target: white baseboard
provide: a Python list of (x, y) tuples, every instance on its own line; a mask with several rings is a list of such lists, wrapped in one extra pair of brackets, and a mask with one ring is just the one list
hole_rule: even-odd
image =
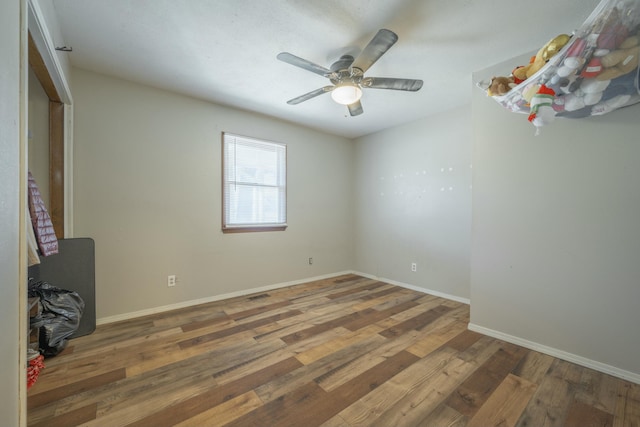
[(384, 278), (380, 278), (372, 275), (350, 270), (340, 272), (280, 283), (218, 295), (162, 306), (126, 313), (99, 318), (95, 321), (97, 325), (101, 325), (135, 318), (164, 312), (216, 301), (238, 297), (263, 292), (295, 285), (339, 276), (347, 274), (356, 274), (368, 278), (382, 281), (419, 292), (424, 293), (467, 304), (470, 303), (469, 299), (462, 298), (432, 290), (426, 289)]
[(346, 271), (291, 281), (274, 284), (256, 288), (249, 289), (187, 301), (138, 311), (99, 318), (95, 321), (97, 325), (101, 325), (135, 318), (164, 312), (216, 301), (238, 297), (272, 290), (309, 282), (326, 279), (352, 273), (352, 271)]
[(424, 293), (454, 301), (470, 305), (470, 299), (448, 294), (433, 290), (420, 287), (397, 281), (390, 279), (380, 277), (360, 272), (354, 271), (351, 273), (355, 274), (372, 279), (381, 281), (408, 289), (418, 292)]
[(599, 362), (574, 354), (550, 347), (531, 341), (471, 323), (470, 322), (467, 329), (514, 344), (570, 362), (629, 381), (640, 384), (640, 374), (635, 373), (628, 371), (603, 363)]

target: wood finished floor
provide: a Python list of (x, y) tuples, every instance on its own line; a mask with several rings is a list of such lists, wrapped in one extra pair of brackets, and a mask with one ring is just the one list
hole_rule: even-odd
[(28, 395), (28, 426), (305, 426), (640, 426), (640, 386), (619, 379), (467, 330), (469, 306), (351, 274), (244, 297), (217, 302), (101, 326), (91, 335), (71, 340), (65, 352), (45, 361), (46, 367)]

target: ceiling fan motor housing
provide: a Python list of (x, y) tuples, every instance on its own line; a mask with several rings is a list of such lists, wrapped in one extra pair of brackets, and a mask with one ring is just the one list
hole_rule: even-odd
[(330, 66), (330, 70), (334, 72), (337, 72), (349, 68), (353, 62), (355, 58), (352, 56), (347, 54), (342, 56), (335, 62)]
[(332, 72), (328, 77), (331, 82), (335, 85), (347, 83), (358, 85), (362, 79), (363, 75), (362, 69), (354, 68), (349, 68), (354, 61), (354, 57), (350, 55), (343, 55), (340, 59), (333, 63), (330, 68)]

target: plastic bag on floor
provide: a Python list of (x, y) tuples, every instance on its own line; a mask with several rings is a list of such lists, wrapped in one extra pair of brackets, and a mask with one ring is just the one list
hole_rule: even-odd
[(29, 283), (29, 297), (39, 297), (42, 307), (42, 313), (31, 320), (31, 327), (40, 327), (40, 339), (39, 346), (42, 354), (46, 357), (54, 356), (61, 352), (66, 346), (69, 338), (78, 328), (85, 304), (77, 292), (61, 289), (46, 282), (41, 281)]

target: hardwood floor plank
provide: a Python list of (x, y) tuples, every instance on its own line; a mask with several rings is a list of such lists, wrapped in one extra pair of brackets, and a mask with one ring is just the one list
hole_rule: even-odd
[(402, 289), (398, 289), (395, 293), (387, 295), (382, 296), (378, 298), (373, 298), (365, 300), (361, 299), (356, 300), (351, 302), (352, 305), (351, 308), (354, 311), (362, 311), (366, 310), (370, 308), (378, 308), (395, 301), (401, 301), (403, 302), (417, 299), (415, 294), (413, 295), (402, 292)]
[(279, 340), (274, 340), (257, 343), (249, 339), (245, 342), (249, 345), (249, 347), (242, 341), (233, 342), (228, 346), (218, 346), (202, 355), (206, 359), (212, 361), (205, 365), (215, 378), (220, 375), (219, 374), (237, 369), (241, 366), (285, 348), (285, 345)]
[[(334, 413), (339, 411), (387, 380), (419, 360), (416, 356), (406, 352), (400, 352), (374, 368), (340, 387), (329, 395), (316, 385), (311, 386), (305, 385), (283, 396), (268, 403), (263, 407), (240, 419), (238, 425), (257, 425), (267, 416), (271, 419), (276, 418), (276, 425), (283, 426), (319, 425), (328, 420)], [(286, 401), (294, 401), (298, 403), (293, 406), (287, 406)]]
[(179, 403), (168, 406), (145, 417), (132, 422), (129, 427), (151, 426), (156, 427), (165, 425), (169, 426), (189, 419), (234, 398), (249, 392), (260, 384), (278, 377), (298, 368), (302, 365), (296, 360), (291, 358), (220, 387), (212, 388), (200, 394), (191, 397)]
[[(406, 350), (420, 357), (424, 357), (433, 351), (446, 344), (449, 345), (451, 340), (467, 331), (467, 325), (463, 322), (452, 321), (445, 326), (439, 329), (431, 330), (428, 335), (411, 346)], [(450, 319), (444, 318), (444, 320), (452, 320)]]
[(520, 348), (508, 347), (503, 346), (488, 360), (481, 366), (447, 399), (446, 404), (457, 411), (471, 419), (494, 391), (503, 381), (508, 374), (513, 370), (528, 351)]
[(388, 346), (389, 342), (379, 342), (372, 339), (368, 341), (373, 343), (371, 351), (359, 356), (346, 361), (342, 364), (336, 366), (332, 366), (318, 376), (313, 380), (326, 391), (331, 391), (340, 386), (371, 368), (383, 362), (390, 357), (402, 351), (404, 346), (399, 346), (390, 350)]
[[(402, 425), (406, 426), (427, 425), (426, 420), (433, 411), (437, 410), (454, 391), (479, 366), (483, 366), (485, 362), (494, 356), (501, 349), (502, 343), (489, 339), (480, 339), (463, 353), (457, 353), (455, 349), (443, 345), (436, 353), (446, 351), (456, 355), (452, 362), (442, 366), (440, 371), (435, 371), (434, 376), (426, 380), (424, 386), (416, 386), (416, 391), (408, 394), (395, 404), (377, 419), (373, 425)], [(403, 378), (399, 375), (397, 380), (406, 383), (411, 381)], [(464, 420), (468, 418), (463, 415)]]
[(554, 358), (552, 357), (536, 351), (529, 351), (516, 367), (511, 371), (515, 375), (535, 383), (539, 384), (547, 373), (553, 362)]
[(298, 342), (338, 327), (341, 327), (345, 324), (360, 317), (358, 313), (350, 313), (350, 314), (336, 318), (326, 322), (314, 325), (289, 335), (281, 337), (284, 342), (290, 345), (294, 343)]
[[(166, 329), (140, 336), (124, 339), (101, 347), (97, 347), (90, 349), (83, 349), (83, 351), (74, 353), (66, 351), (53, 358), (49, 358), (46, 362), (48, 367), (53, 368), (59, 365), (67, 365), (79, 360), (93, 357), (107, 352), (114, 353), (118, 353), (132, 347), (146, 346), (151, 342), (177, 336), (182, 333), (182, 329), (178, 327)], [(75, 342), (75, 339), (69, 342)]]
[(275, 399), (309, 382), (315, 382), (315, 379), (330, 371), (336, 367), (341, 366), (369, 351), (377, 344), (374, 337), (373, 340), (365, 341), (359, 343), (339, 350), (331, 355), (318, 360), (289, 373), (275, 380), (258, 387), (255, 391), (265, 403)]
[(442, 349), (429, 355), (413, 365), (411, 371), (404, 371), (366, 395), (338, 414), (353, 426), (362, 426), (371, 425), (384, 413), (405, 396), (411, 394), (414, 389), (418, 389), (420, 384), (428, 382), (430, 378), (436, 375), (449, 363), (455, 359), (455, 351), (448, 349)]
[(570, 407), (566, 418), (563, 424), (567, 427), (612, 427), (613, 423), (613, 415), (605, 412), (599, 409), (581, 402), (574, 402)]
[(545, 376), (539, 384), (536, 392), (525, 410), (518, 421), (517, 426), (524, 427), (538, 426), (542, 427), (563, 425), (569, 406), (574, 401), (575, 387), (570, 386), (570, 381), (567, 381), (571, 364), (561, 360), (555, 359)]
[(98, 403), (98, 416), (103, 425), (113, 424), (123, 414), (132, 420), (138, 419), (145, 416), (145, 408), (155, 411), (169, 404), (175, 404), (207, 390), (218, 385), (205, 368), (184, 370), (180, 369), (162, 369), (136, 377), (123, 380), (95, 390), (92, 394), (80, 394), (61, 402), (57, 411), (65, 412), (71, 410), (86, 401), (92, 401)]
[(285, 307), (277, 308), (272, 310), (259, 312), (236, 320), (236, 323), (240, 325), (250, 325), (251, 329), (255, 330), (258, 328), (272, 324), (273, 322), (290, 320), (295, 321), (299, 321), (304, 317), (305, 313), (297, 307), (295, 307), (291, 304)]
[(381, 335), (388, 338), (401, 335), (409, 330), (414, 329), (420, 330), (420, 329), (425, 327), (430, 323), (434, 321), (451, 310), (451, 308), (442, 306), (438, 306), (428, 311), (406, 320), (381, 332)]
[(303, 314), (298, 310), (294, 310), (283, 313), (281, 313), (245, 324), (238, 324), (230, 328), (207, 334), (198, 336), (198, 337), (182, 341), (177, 344), (183, 349), (193, 346), (195, 346), (239, 333), (245, 331), (250, 331), (252, 328), (271, 323), (283, 319), (296, 316)]
[[(235, 351), (239, 351), (247, 346), (255, 344), (252, 331), (245, 331), (232, 335), (224, 336), (217, 340), (208, 340), (203, 344), (182, 349), (177, 346), (171, 346), (164, 348), (157, 349), (140, 354), (140, 357), (131, 361), (126, 369), (128, 378), (134, 376), (169, 365), (173, 364), (196, 357), (209, 354), (214, 351), (218, 354), (225, 354)], [(267, 343), (256, 344), (257, 348), (261, 349), (267, 344), (275, 344), (274, 340)], [(226, 359), (220, 358), (221, 361)]]
[(42, 410), (48, 412), (49, 408), (53, 408), (56, 414), (68, 412), (84, 406), (90, 402), (96, 402), (98, 406), (98, 416), (104, 418), (116, 412), (126, 413), (126, 408), (131, 407), (135, 408), (134, 415), (143, 416), (141, 406), (160, 395), (160, 407), (168, 400), (177, 399), (181, 394), (198, 393), (209, 388), (216, 383), (209, 371), (209, 365), (215, 366), (217, 361), (209, 359), (205, 357), (181, 362), (170, 366), (166, 366), (159, 369), (95, 388), (66, 398), (31, 412), (32, 418), (38, 418)]
[(334, 403), (332, 398), (315, 383), (311, 382), (283, 395), (277, 399), (271, 400), (255, 410), (225, 425), (225, 427), (240, 427), (265, 425), (265, 420), (270, 420), (270, 425), (281, 427), (294, 427), (319, 425), (330, 416), (330, 408)]
[[(406, 426), (425, 425), (426, 420), (432, 412), (445, 403), (445, 399), (478, 367), (482, 365), (500, 350), (502, 344), (493, 339), (480, 339), (463, 353), (458, 353), (453, 349), (447, 346), (443, 346), (434, 353), (443, 352), (453, 352), (454, 357), (447, 363), (442, 363), (438, 366), (431, 363), (427, 364), (433, 369), (432, 377), (427, 376), (424, 380), (424, 384), (415, 386), (415, 391), (408, 393), (378, 418), (375, 421), (373, 425), (402, 425)], [(411, 374), (411, 372), (404, 372), (389, 382), (399, 381), (401, 383), (409, 384), (424, 372), (419, 372), (406, 379), (402, 376)]]
[(429, 300), (425, 302), (419, 303), (419, 305), (415, 307), (411, 308), (382, 320), (376, 323), (387, 329), (400, 324), (424, 313), (432, 309), (442, 305), (442, 300), (437, 300)]
[(360, 293), (367, 291), (371, 291), (384, 286), (386, 289), (388, 286), (388, 284), (383, 282), (377, 281), (372, 282), (364, 284), (354, 288), (339, 292), (334, 293), (328, 296), (328, 298), (333, 299), (337, 299), (342, 298), (346, 296), (352, 296), (353, 294)]
[(243, 311), (235, 312), (228, 315), (231, 318), (235, 320), (241, 320), (245, 318), (252, 317), (256, 315), (275, 310), (281, 308), (287, 307), (292, 305), (292, 301), (284, 300), (282, 301), (273, 302), (266, 305), (262, 305), (254, 308)]
[(359, 279), (341, 283), (330, 279), (326, 281), (315, 282), (309, 286), (309, 284), (299, 285), (292, 288), (294, 292), (290, 294), (287, 290), (283, 290), (287, 294), (278, 296), (280, 296), (292, 301), (293, 305), (316, 300), (330, 300), (337, 301), (328, 297), (331, 295), (368, 284), (378, 282), (375, 280), (362, 277)]
[[(422, 372), (413, 372), (412, 378), (402, 378), (403, 382), (408, 386), (401, 399), (392, 406), (373, 422), (372, 426), (415, 426), (420, 424), (421, 420), (437, 408), (454, 389), (469, 375), (473, 372), (474, 366), (454, 356), (451, 360), (431, 375), (421, 377)], [(405, 373), (410, 374), (410, 368)], [(420, 366), (417, 362), (414, 366)], [(398, 380), (392, 378), (392, 382)]]
[(267, 348), (263, 351), (257, 353), (253, 352), (250, 356), (242, 358), (236, 358), (225, 365), (225, 367), (212, 370), (211, 374), (218, 384), (225, 384), (274, 364), (278, 363), (290, 358), (295, 357), (295, 353), (283, 347), (276, 347), (272, 348)]
[(236, 364), (227, 369), (221, 371), (217, 371), (214, 375), (221, 384), (223, 384), (234, 379), (238, 376), (246, 375), (269, 364), (303, 353), (326, 342), (352, 333), (344, 328), (336, 328), (336, 329), (328, 331), (309, 339), (286, 347), (283, 342), (277, 338), (273, 338), (268, 341), (255, 341), (259, 343), (277, 343), (282, 346), (274, 351), (266, 353), (257, 357), (248, 356), (239, 358), (233, 358), (237, 360)]
[(351, 281), (356, 281), (365, 279), (364, 277), (354, 274), (346, 274), (348, 275), (344, 275), (339, 278), (334, 279), (334, 283), (342, 284), (343, 283)]
[(346, 334), (329, 341), (327, 341), (317, 346), (298, 354), (296, 358), (306, 365), (307, 365), (346, 347), (348, 347), (361, 341), (365, 341), (369, 339), (373, 336), (376, 342), (380, 343), (386, 341), (383, 337), (377, 334), (383, 329), (375, 325), (371, 325), (356, 332)]
[(285, 360), (295, 357), (298, 351), (297, 346), (286, 346), (271, 352), (266, 352), (263, 354), (245, 358), (237, 358), (236, 363), (228, 368), (223, 370), (216, 371), (213, 376), (219, 384), (223, 385), (267, 368), (272, 365), (283, 362)]
[(223, 315), (208, 319), (192, 322), (184, 324), (180, 327), (183, 332), (188, 332), (208, 327), (225, 323), (236, 323), (230, 321), (235, 320), (225, 314)]
[(418, 306), (418, 304), (413, 301), (409, 301), (381, 310), (377, 310), (373, 308), (367, 309), (360, 312), (361, 316), (359, 318), (345, 324), (343, 326), (348, 329), (354, 331), (382, 320), (411, 308)]
[(377, 347), (359, 357), (355, 357), (345, 363), (326, 372), (314, 380), (326, 391), (330, 391), (352, 379), (396, 354), (408, 348), (414, 343), (429, 334), (424, 331), (410, 331), (402, 336), (391, 339), (386, 339), (378, 335), (376, 336), (385, 340), (380, 343), (376, 343)]
[(74, 347), (80, 346), (84, 349), (101, 348), (106, 345), (119, 342), (123, 340), (147, 335), (152, 331), (158, 330), (154, 325), (154, 320), (151, 318), (138, 318), (127, 321), (104, 325), (101, 325), (100, 332), (100, 338), (94, 334), (86, 335), (70, 340), (70, 345)]
[(346, 336), (354, 334), (352, 332), (342, 327), (335, 327), (337, 328), (328, 329), (323, 331), (320, 329), (318, 335), (310, 335), (302, 340), (292, 342), (288, 344), (289, 348), (295, 348), (296, 354), (301, 354), (327, 342)]
[(126, 378), (126, 371), (123, 367), (113, 371), (93, 377), (88, 378), (56, 388), (50, 389), (44, 392), (31, 394), (27, 402), (27, 409), (45, 405), (58, 400), (61, 400), (69, 396), (87, 391), (101, 386), (110, 383)]
[(483, 336), (480, 334), (470, 330), (466, 329), (457, 335), (452, 337), (447, 343), (448, 346), (462, 352), (469, 348), (472, 345), (479, 340)]
[(219, 300), (214, 302), (206, 303), (193, 307), (187, 307), (162, 313), (155, 314), (150, 316), (153, 323), (153, 327), (159, 329), (170, 327), (181, 327), (192, 323), (195, 325), (209, 321), (214, 321), (219, 318), (230, 319), (224, 311), (224, 306), (220, 305)]
[(251, 391), (226, 401), (223, 403), (175, 425), (175, 427), (197, 427), (219, 425), (221, 426), (227, 424), (248, 413), (260, 407), (263, 403), (253, 391)]
[(467, 426), (468, 421), (468, 417), (464, 416), (447, 405), (443, 403), (437, 406), (435, 410), (430, 413), (416, 425), (423, 426), (452, 427), (462, 427)]
[[(137, 422), (148, 414), (158, 413), (159, 408), (165, 408), (168, 401), (175, 405), (179, 405), (195, 396), (198, 396), (215, 387), (215, 381), (209, 376), (196, 376), (185, 382), (179, 381), (180, 386), (166, 383), (164, 387), (158, 388), (148, 384), (145, 388), (137, 379), (129, 383), (139, 392), (135, 394), (128, 394), (133, 398), (129, 400), (119, 398), (115, 401), (98, 402), (97, 418), (82, 425), (85, 427), (122, 426)], [(140, 391), (144, 392), (141, 396)]]
[(640, 427), (640, 385), (634, 384), (626, 381), (622, 382), (621, 380), (618, 384), (618, 389), (613, 425), (615, 427)]
[(307, 301), (304, 304), (300, 303), (293, 304), (291, 308), (297, 308), (305, 313), (299, 319), (310, 325), (318, 325), (344, 316), (356, 312), (352, 309), (353, 301), (337, 301), (322, 297), (321, 300)]
[(351, 425), (344, 420), (340, 415), (336, 415), (331, 418), (325, 422), (320, 425), (320, 427), (351, 427)]
[[(236, 297), (230, 300), (228, 304), (221, 308), (226, 315), (232, 318), (235, 318), (236, 314), (246, 312), (250, 313), (255, 309), (267, 306), (271, 306), (272, 304), (282, 302), (284, 299), (269, 291), (270, 292), (260, 292), (248, 295)], [(244, 315), (240, 314), (240, 318)]]
[(32, 427), (64, 427), (80, 425), (96, 418), (96, 409), (97, 405), (95, 403), (61, 415), (52, 417), (30, 425)]
[[(127, 378), (124, 383), (133, 385), (125, 399), (118, 399), (115, 403), (111, 397), (107, 397), (108, 406), (103, 406), (101, 401), (99, 412), (105, 421), (116, 419), (126, 419), (132, 422), (144, 415), (143, 407), (150, 411), (165, 406), (167, 401), (176, 403), (206, 390), (217, 385), (212, 377), (216, 371), (232, 364), (238, 363), (233, 354), (218, 350), (218, 355), (213, 352), (176, 363), (135, 377)], [(122, 406), (133, 406), (134, 411), (129, 413), (126, 409), (122, 410)], [(273, 351), (266, 347), (262, 350), (255, 348), (256, 353)], [(139, 398), (145, 399), (135, 404), (133, 403)], [(192, 371), (191, 375), (185, 368), (187, 367)], [(187, 377), (179, 377), (180, 372)], [(154, 372), (158, 372), (158, 376), (154, 376)], [(174, 378), (177, 372), (178, 377)], [(115, 390), (123, 389), (119, 387)]]
[(271, 324), (258, 327), (253, 329), (256, 333), (254, 339), (259, 342), (264, 340), (281, 339), (285, 336), (293, 335), (295, 333), (309, 328), (310, 324), (305, 321), (307, 319), (293, 318), (277, 321)]
[(591, 370), (586, 371), (582, 369), (579, 385), (576, 390), (575, 396), (575, 400), (596, 408), (610, 414), (614, 413), (616, 408), (618, 381), (609, 375)]
[(405, 351), (401, 351), (369, 369), (333, 390), (332, 396), (336, 397), (338, 401), (334, 407), (334, 412), (339, 412), (351, 404), (394, 377), (420, 360), (419, 358)]
[(640, 426), (640, 384), (634, 384), (628, 383), (629, 387), (628, 390), (626, 406), (625, 411), (625, 421), (629, 423), (627, 425)]
[(395, 294), (399, 291), (398, 287), (391, 285), (386, 289), (382, 289), (365, 296), (363, 296), (362, 300), (375, 299), (382, 298), (382, 297)]
[(536, 384), (522, 378), (509, 374), (500, 384), (486, 401), (469, 421), (468, 427), (513, 427), (516, 423), (532, 397), (537, 387)]
[(45, 359), (45, 369), (41, 373), (41, 377), (45, 371), (49, 381), (38, 381), (29, 391), (29, 396), (34, 396), (49, 390), (74, 383), (81, 379), (109, 373), (120, 368), (115, 364), (109, 362), (109, 355), (113, 355), (113, 352), (106, 353), (87, 358), (81, 358), (70, 364), (53, 366)]
[(389, 307), (407, 302), (408, 301), (415, 301), (417, 306), (419, 303), (415, 300), (419, 299), (419, 295), (414, 292), (404, 289), (399, 289), (394, 293), (376, 298), (359, 301), (352, 306), (353, 311), (362, 311), (370, 308), (374, 308), (377, 310), (383, 310)]
[[(114, 346), (110, 344), (101, 352), (96, 353), (91, 345), (87, 353), (83, 351), (76, 352), (70, 357), (66, 355), (60, 355), (48, 360), (58, 360), (60, 365), (51, 367), (51, 363), (47, 362), (46, 374), (49, 381), (36, 383), (30, 393), (38, 393), (47, 389), (75, 382), (80, 378), (89, 377), (108, 372), (123, 366), (127, 366), (128, 375), (132, 375), (138, 365), (148, 361), (150, 366), (151, 355), (156, 354), (161, 356), (186, 358), (186, 353), (181, 356), (167, 351), (174, 347), (177, 342), (211, 330), (211, 329), (198, 330), (188, 333), (170, 335), (165, 337), (161, 336), (154, 340), (147, 341), (144, 346), (135, 345), (123, 346)], [(207, 347), (201, 347), (198, 351), (202, 352), (206, 351)], [(140, 334), (131, 334), (140, 338)], [(63, 363), (68, 357), (69, 363)], [(217, 330), (218, 326), (215, 326), (212, 330)], [(144, 348), (144, 352), (139, 351)]]

